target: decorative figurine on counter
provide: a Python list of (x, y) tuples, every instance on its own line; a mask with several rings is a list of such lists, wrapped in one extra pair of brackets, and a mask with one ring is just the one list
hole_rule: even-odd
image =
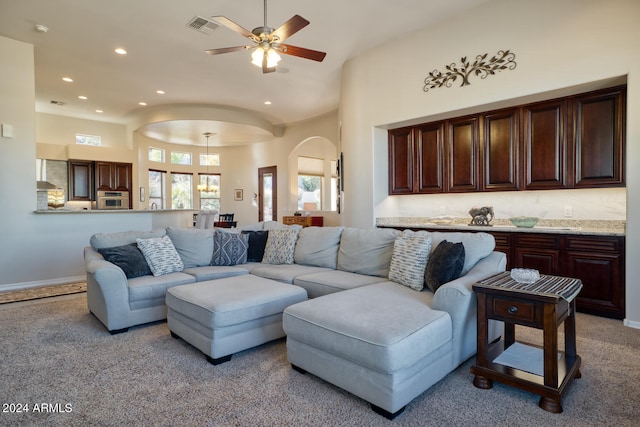
[(479, 226), (491, 226), (490, 222), (494, 219), (494, 214), (493, 207), (483, 207), (479, 208), (475, 207), (470, 210), (469, 213), (472, 218), (470, 225)]

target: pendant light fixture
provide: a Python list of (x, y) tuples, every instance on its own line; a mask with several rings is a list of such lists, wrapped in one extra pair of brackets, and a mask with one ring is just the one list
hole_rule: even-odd
[(197, 190), (201, 192), (210, 192), (217, 193), (219, 190), (218, 186), (210, 182), (209, 167), (209, 139), (213, 134), (210, 132), (206, 132), (203, 134), (206, 138), (206, 179), (205, 184), (197, 184)]

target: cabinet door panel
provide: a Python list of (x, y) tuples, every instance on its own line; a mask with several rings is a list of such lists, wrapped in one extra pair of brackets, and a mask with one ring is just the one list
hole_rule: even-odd
[(115, 190), (122, 191), (129, 191), (131, 188), (131, 182), (132, 168), (131, 164), (123, 163), (115, 163), (113, 166), (113, 178), (114, 180), (112, 184)]
[(115, 190), (115, 188), (112, 188), (113, 178), (113, 172), (112, 163), (106, 162), (95, 162), (96, 188), (96, 190)]
[(443, 181), (444, 175), (443, 171), (444, 167), (444, 123), (436, 123), (432, 125), (418, 127), (414, 131), (415, 144), (417, 163), (415, 167), (417, 174), (417, 192), (422, 193), (440, 193), (445, 191)]
[(517, 173), (518, 167), (518, 147), (519, 143), (518, 127), (518, 108), (504, 111), (483, 115), (483, 165), (483, 190), (516, 190), (518, 185)]
[(567, 115), (567, 102), (563, 100), (533, 105), (523, 107), (523, 189), (554, 189), (567, 188), (567, 166), (567, 152), (568, 154), (566, 127)]
[(522, 268), (529, 268), (538, 270), (542, 274), (557, 275), (559, 270), (559, 258), (560, 254), (558, 250), (548, 249), (530, 248), (516, 247), (514, 251), (515, 263), (511, 267)]
[(624, 114), (625, 97), (623, 91), (619, 90), (606, 93), (599, 93), (575, 98), (573, 102), (573, 116), (575, 131), (575, 187), (584, 187), (624, 185), (624, 167), (623, 158), (624, 136)]
[(478, 182), (478, 154), (479, 150), (478, 137), (478, 121), (477, 117), (471, 117), (447, 122), (448, 132), (447, 148), (448, 166), (448, 191), (453, 192), (465, 192), (478, 191), (479, 187)]
[(622, 262), (620, 255), (590, 253), (568, 252), (565, 266), (565, 276), (579, 278), (583, 282), (583, 287), (576, 300), (580, 311), (620, 319), (624, 318), (625, 313), (624, 306), (624, 280), (621, 266)]
[(414, 185), (413, 182), (413, 153), (412, 128), (402, 128), (389, 131), (389, 194), (409, 194), (413, 192)]
[(69, 161), (69, 200), (80, 201), (86, 201), (93, 200), (93, 171), (92, 162), (80, 161)]

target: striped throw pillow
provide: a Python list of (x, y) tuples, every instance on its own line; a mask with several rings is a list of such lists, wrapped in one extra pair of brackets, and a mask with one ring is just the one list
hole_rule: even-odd
[(160, 238), (136, 239), (138, 247), (143, 254), (153, 275), (158, 276), (184, 270), (184, 264), (170, 238), (166, 235)]
[(414, 232), (410, 230), (405, 230), (395, 239), (388, 279), (409, 287), (417, 291), (421, 291), (424, 286), (424, 282), (425, 270), (431, 249), (431, 237), (428, 232), (424, 231)]

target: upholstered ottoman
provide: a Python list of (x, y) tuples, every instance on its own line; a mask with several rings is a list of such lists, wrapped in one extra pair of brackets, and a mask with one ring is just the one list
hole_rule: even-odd
[(427, 299), (433, 298), (430, 292), (418, 292), (393, 282), (385, 282), (331, 294), (307, 301), (288, 307), (283, 314), (283, 326), (287, 336), (288, 360), (296, 370), (313, 374), (368, 401), (373, 410), (391, 419), (404, 410), (405, 405), (445, 376), (452, 368), (452, 324), (448, 312), (432, 310), (427, 304)]
[(282, 312), (288, 306), (308, 299), (306, 291), (300, 287), (250, 275), (242, 275), (169, 288), (166, 297), (168, 326), (174, 339), (180, 337), (204, 353), (208, 361), (215, 365), (231, 360), (232, 354), (270, 341), (284, 336), (282, 325)]

